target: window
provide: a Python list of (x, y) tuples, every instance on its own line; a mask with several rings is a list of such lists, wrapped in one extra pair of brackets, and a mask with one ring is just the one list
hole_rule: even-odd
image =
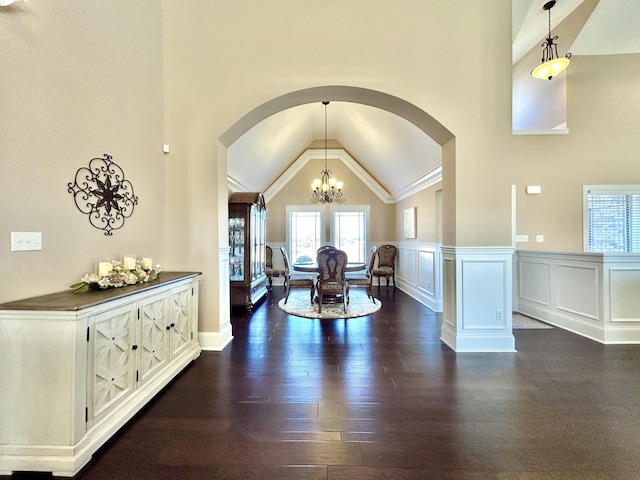
[(286, 206), (289, 255), (290, 259), (292, 263), (315, 263), (317, 249), (324, 243), (323, 227), (323, 211), (317, 207), (299, 206)]
[(615, 185), (611, 186), (583, 186), (583, 195), (585, 231), (584, 250), (591, 252), (640, 252), (640, 185)]
[(337, 207), (339, 206), (332, 207), (332, 229), (333, 245), (347, 253), (350, 262), (364, 263), (366, 260), (366, 252), (368, 207), (353, 206)]
[[(329, 243), (346, 252), (350, 262), (366, 263), (367, 243), (369, 235), (369, 205), (335, 205), (327, 206), (287, 205), (286, 209), (287, 217), (287, 242), (290, 259), (292, 263), (315, 263), (317, 250), (320, 246)], [(327, 211), (330, 212), (330, 223), (325, 217)]]

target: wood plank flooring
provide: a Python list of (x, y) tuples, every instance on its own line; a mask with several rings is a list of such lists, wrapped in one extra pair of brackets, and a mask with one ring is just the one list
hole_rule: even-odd
[(640, 478), (640, 346), (604, 346), (560, 329), (515, 331), (517, 353), (493, 354), (456, 354), (440, 341), (440, 317), (395, 288), (373, 288), (383, 307), (372, 317), (343, 320), (312, 320), (284, 315), (276, 305), (283, 292), (279, 287), (252, 313), (233, 311), (233, 342), (222, 352), (205, 352), (143, 411), (97, 453), (77, 479), (284, 479), (299, 480), (454, 479), (588, 480)]

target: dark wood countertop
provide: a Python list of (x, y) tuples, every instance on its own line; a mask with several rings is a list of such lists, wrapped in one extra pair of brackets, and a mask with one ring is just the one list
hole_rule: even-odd
[(154, 281), (117, 288), (92, 290), (82, 293), (73, 293), (72, 289), (65, 291), (0, 304), (0, 310), (21, 310), (44, 311), (77, 311), (147, 290), (166, 285), (171, 283), (201, 275), (201, 272), (166, 272), (162, 271)]

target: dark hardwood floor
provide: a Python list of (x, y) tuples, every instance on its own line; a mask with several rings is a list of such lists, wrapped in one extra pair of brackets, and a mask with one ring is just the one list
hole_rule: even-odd
[(640, 346), (605, 346), (562, 330), (515, 330), (517, 353), (491, 354), (456, 354), (440, 341), (440, 317), (397, 289), (381, 287), (373, 289), (384, 305), (375, 316), (348, 320), (312, 320), (284, 315), (276, 306), (283, 289), (275, 286), (272, 295), (252, 313), (235, 310), (232, 317), (234, 340), (223, 352), (206, 352), (96, 454), (77, 479), (302, 479), (306, 480), (437, 479), (640, 479)]

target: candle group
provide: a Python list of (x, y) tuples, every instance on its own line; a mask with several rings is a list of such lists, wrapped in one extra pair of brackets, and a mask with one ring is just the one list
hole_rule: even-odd
[[(129, 271), (136, 270), (136, 268), (140, 268), (144, 270), (152, 270), (154, 267), (152, 258), (148, 257), (144, 257), (140, 259), (139, 263), (136, 262), (136, 256), (132, 254), (124, 254), (121, 264), (121, 270)], [(112, 260), (107, 258), (98, 260), (98, 273), (99, 277), (105, 277), (110, 275), (114, 269)]]

